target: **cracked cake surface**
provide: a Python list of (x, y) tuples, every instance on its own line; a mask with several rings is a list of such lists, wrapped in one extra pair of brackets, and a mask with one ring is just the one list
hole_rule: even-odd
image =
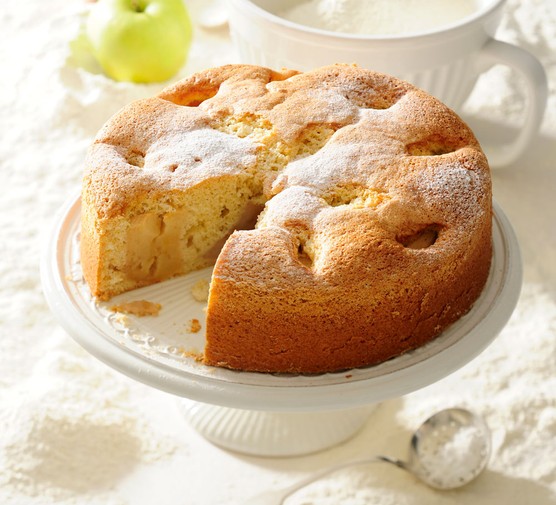
[(480, 294), (488, 276), (491, 258), (491, 184), (488, 164), (475, 137), (458, 116), (434, 98), (403, 81), (354, 66), (334, 65), (303, 73), (287, 70), (280, 72), (250, 65), (230, 65), (200, 72), (163, 90), (159, 95), (130, 104), (107, 122), (89, 150), (83, 184), (81, 248), (84, 276), (95, 296), (102, 299), (214, 264), (208, 302), (204, 363), (233, 369), (268, 372), (317, 373), (371, 365), (423, 345), (467, 312)]

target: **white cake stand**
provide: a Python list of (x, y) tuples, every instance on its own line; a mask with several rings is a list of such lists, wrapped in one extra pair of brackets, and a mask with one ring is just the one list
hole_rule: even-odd
[[(52, 310), (68, 333), (89, 352), (110, 366), (137, 380), (180, 397), (180, 404), (190, 423), (209, 440), (226, 448), (246, 453), (271, 456), (303, 454), (319, 450), (345, 440), (357, 432), (367, 420), (371, 410), (381, 401), (406, 394), (437, 381), (466, 364), (484, 350), (503, 328), (515, 307), (520, 292), (522, 272), (518, 243), (509, 222), (498, 205), (494, 204), (493, 227), (493, 263), (485, 289), (471, 311), (432, 342), (414, 351), (376, 366), (335, 373), (300, 376), (240, 372), (205, 366), (191, 357), (190, 352), (201, 352), (204, 344), (204, 328), (198, 333), (188, 333), (192, 318), (204, 322), (204, 305), (192, 299), (191, 288), (200, 278), (210, 279), (210, 269), (121, 295), (107, 303), (95, 302), (83, 280), (79, 260), (80, 199), (74, 196), (60, 211), (42, 258), (41, 270), (44, 293)], [(160, 303), (163, 308), (157, 317), (123, 317), (109, 310), (115, 303), (143, 299)]]

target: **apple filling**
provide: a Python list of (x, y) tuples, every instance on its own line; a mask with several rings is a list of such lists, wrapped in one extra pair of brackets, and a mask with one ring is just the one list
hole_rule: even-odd
[(235, 178), (206, 183), (189, 191), (184, 199), (183, 206), (177, 210), (162, 213), (149, 211), (130, 218), (125, 237), (126, 251), (122, 272), (126, 279), (136, 285), (148, 285), (213, 264), (229, 235), (236, 229), (252, 229), (263, 206), (259, 201), (260, 195), (253, 194), (252, 187)]
[(436, 241), (442, 226), (436, 224), (432, 224), (412, 233), (397, 238), (397, 241), (407, 248), (412, 249), (425, 249), (433, 245)]

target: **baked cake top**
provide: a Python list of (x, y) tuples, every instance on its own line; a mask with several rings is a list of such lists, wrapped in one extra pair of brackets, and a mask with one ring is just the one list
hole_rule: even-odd
[[(99, 132), (89, 152), (84, 183), (101, 219), (123, 213), (129, 216), (142, 211), (140, 198), (162, 196), (170, 203), (172, 191), (186, 189), (212, 177), (248, 174), (256, 178), (265, 199), (280, 194), (269, 206), (260, 223), (273, 224), (277, 215), (282, 222), (292, 208), (297, 208), (296, 219), (311, 219), (326, 206), (346, 205), (374, 207), (402, 196), (414, 204), (405, 209), (414, 216), (425, 206), (429, 223), (434, 207), (440, 215), (433, 222), (458, 221), (472, 218), (478, 207), (472, 204), (484, 188), (483, 198), (490, 197), (488, 165), (477, 141), (468, 127), (443, 104), (409, 84), (394, 78), (349, 65), (334, 65), (304, 73), (289, 71), (278, 72), (250, 65), (229, 65), (202, 72), (165, 89), (157, 96), (132, 103), (112, 118)], [(464, 194), (475, 194), (468, 206)], [(461, 195), (458, 199), (445, 198), (455, 193)], [(458, 219), (447, 219), (449, 213)]]

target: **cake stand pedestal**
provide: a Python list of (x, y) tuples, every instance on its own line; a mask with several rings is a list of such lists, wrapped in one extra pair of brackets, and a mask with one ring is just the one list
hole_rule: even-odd
[(372, 411), (376, 408), (377, 404), (359, 407), (334, 410), (307, 412), (274, 412), (240, 409), (207, 404), (181, 398), (180, 405), (186, 419), (192, 427), (212, 443), (226, 449), (250, 455), (278, 457), (303, 455), (316, 452), (344, 442), (356, 434), (367, 422)]
[[(346, 440), (360, 430), (377, 404), (387, 399), (401, 396), (437, 381), (463, 366), (483, 351), (504, 327), (517, 302), (521, 286), (522, 270), (518, 243), (508, 220), (498, 205), (494, 203), (493, 226), (493, 259), (490, 274), (483, 292), (469, 313), (451, 326), (433, 341), (418, 349), (375, 366), (336, 373), (301, 376), (240, 372), (205, 366), (191, 357), (191, 353), (201, 352), (205, 334), (188, 332), (192, 319), (204, 320), (203, 305), (190, 296), (192, 286), (201, 279), (210, 277), (210, 270), (195, 272), (184, 277), (120, 295), (107, 304), (93, 300), (82, 277), (79, 259), (80, 199), (74, 196), (59, 212), (41, 261), (41, 275), (45, 296), (53, 312), (66, 331), (89, 352), (113, 368), (143, 383), (178, 396), (181, 408), (190, 424), (209, 440), (222, 447), (244, 453), (268, 456), (287, 456), (315, 452)], [(163, 309), (158, 317), (136, 318), (115, 313), (109, 309), (112, 305), (140, 299), (161, 303)]]

